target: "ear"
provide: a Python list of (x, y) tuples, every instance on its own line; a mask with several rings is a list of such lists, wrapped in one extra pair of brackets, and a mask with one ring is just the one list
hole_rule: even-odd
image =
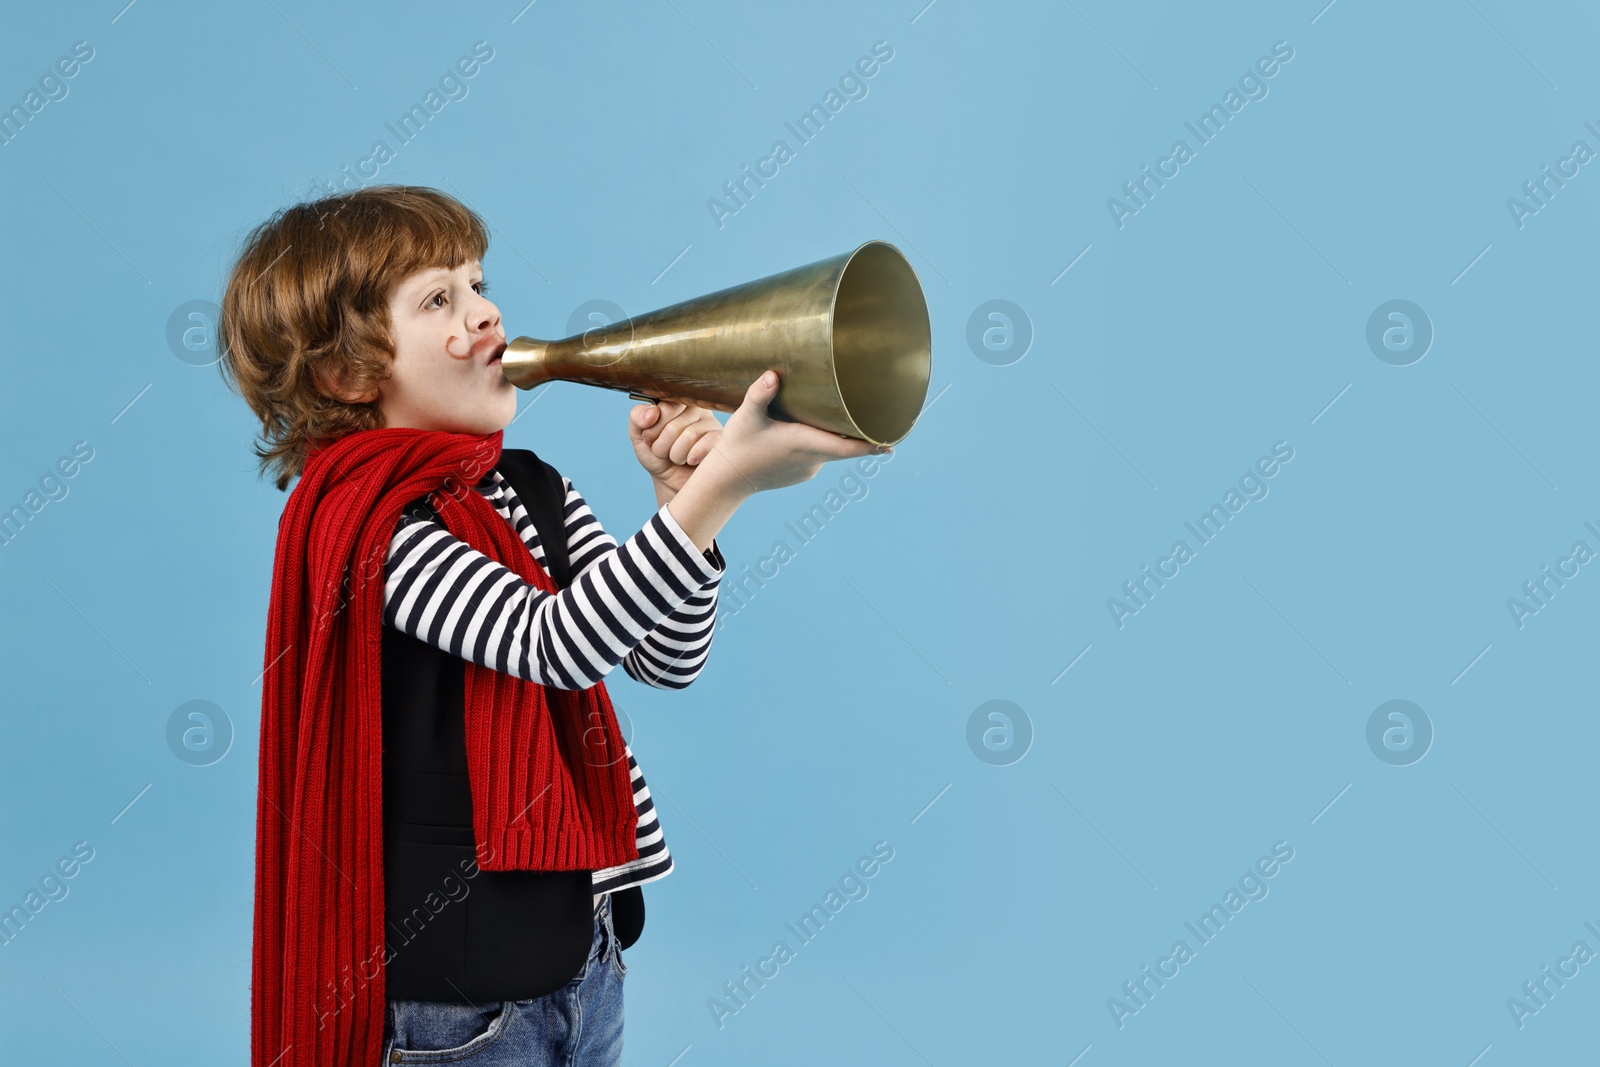
[(345, 386), (342, 375), (338, 369), (323, 364), (314, 368), (313, 373), (319, 389), (325, 395), (334, 397), (350, 404), (369, 403), (375, 401), (380, 394), (375, 386), (363, 394)]

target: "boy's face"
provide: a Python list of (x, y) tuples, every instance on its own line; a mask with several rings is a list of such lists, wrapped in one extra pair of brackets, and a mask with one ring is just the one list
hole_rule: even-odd
[(386, 426), (485, 435), (504, 428), (516, 414), (516, 388), (502, 374), (500, 359), (506, 343), (498, 308), (482, 294), (481, 263), (470, 261), (451, 271), (439, 267), (422, 270), (401, 281), (391, 292), (388, 307), (396, 349), (388, 379), (380, 383), (378, 404)]

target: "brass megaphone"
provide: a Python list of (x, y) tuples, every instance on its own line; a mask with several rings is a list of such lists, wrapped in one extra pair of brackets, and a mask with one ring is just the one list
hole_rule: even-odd
[(781, 383), (767, 410), (775, 418), (798, 422), (884, 446), (903, 440), (921, 413), (931, 373), (931, 332), (925, 299), (912, 267), (900, 251), (884, 241), (870, 241), (847, 253), (616, 322), (560, 341), (541, 341), (523, 335), (508, 343), (502, 358), (502, 375), (522, 390), (558, 379), (624, 391), (638, 400), (685, 397), (726, 412), (736, 410), (750, 384), (767, 368), (777, 369)]

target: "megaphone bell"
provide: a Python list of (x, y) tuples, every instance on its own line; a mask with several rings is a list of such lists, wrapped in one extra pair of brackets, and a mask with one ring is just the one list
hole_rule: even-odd
[(504, 377), (523, 390), (557, 379), (624, 391), (638, 400), (684, 397), (724, 411), (734, 411), (751, 383), (767, 368), (777, 369), (781, 383), (767, 410), (775, 418), (795, 421), (879, 445), (894, 445), (908, 434), (923, 408), (931, 373), (931, 334), (926, 302), (914, 271), (902, 252), (884, 241), (869, 241), (846, 253), (554, 341), (519, 336), (508, 344), (501, 359)]

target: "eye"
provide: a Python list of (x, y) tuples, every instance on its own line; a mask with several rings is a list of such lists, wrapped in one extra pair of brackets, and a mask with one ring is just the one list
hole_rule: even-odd
[[(444, 290), (440, 290), (427, 299), (423, 304), (423, 308), (437, 308), (442, 306), (439, 302), (445, 295)], [(481, 295), (489, 291), (489, 283), (485, 280), (481, 279), (473, 284), (473, 289)]]

